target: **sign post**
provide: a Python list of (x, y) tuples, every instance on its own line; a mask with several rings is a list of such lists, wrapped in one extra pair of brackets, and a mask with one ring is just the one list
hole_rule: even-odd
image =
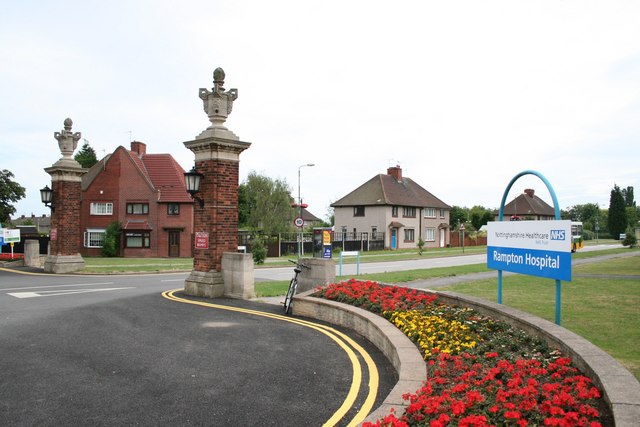
[[(561, 318), (561, 280), (571, 281), (571, 221), (561, 221), (559, 204), (555, 192), (546, 178), (536, 171), (526, 170), (516, 175), (510, 182), (504, 192), (499, 209), (498, 222), (488, 222), (487, 266), (498, 270), (498, 291), (497, 302), (502, 305), (502, 270), (556, 279), (556, 293), (555, 322), (560, 326)], [(510, 189), (517, 179), (527, 174), (533, 174), (543, 181), (550, 193), (554, 204), (555, 221), (523, 221), (503, 222), (504, 206)]]

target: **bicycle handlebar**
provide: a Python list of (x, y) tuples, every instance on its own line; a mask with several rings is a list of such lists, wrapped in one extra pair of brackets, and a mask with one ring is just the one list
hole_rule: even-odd
[(300, 261), (291, 260), (287, 260), (290, 262), (296, 265), (296, 266), (303, 267), (307, 269), (311, 269), (312, 268), (308, 266), (299, 262)]

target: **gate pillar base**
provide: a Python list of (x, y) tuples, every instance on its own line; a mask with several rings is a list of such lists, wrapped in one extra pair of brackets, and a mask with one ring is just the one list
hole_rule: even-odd
[(213, 270), (211, 271), (205, 272), (193, 270), (190, 275), (185, 281), (184, 292), (186, 295), (209, 298), (217, 298), (224, 295), (224, 285), (222, 273)]

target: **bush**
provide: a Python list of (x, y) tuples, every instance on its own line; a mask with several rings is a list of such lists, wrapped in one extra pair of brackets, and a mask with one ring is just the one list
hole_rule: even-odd
[(626, 235), (622, 243), (623, 246), (628, 246), (632, 248), (637, 245), (637, 239), (635, 235), (635, 232), (632, 227), (628, 227), (626, 231)]
[(255, 264), (263, 264), (267, 256), (267, 249), (265, 245), (264, 241), (261, 236), (257, 236), (253, 239), (252, 246), (252, 256)]
[(101, 252), (103, 256), (108, 257), (115, 257), (119, 255), (120, 240), (121, 230), (121, 224), (117, 221), (113, 221), (107, 228), (105, 232), (105, 237), (103, 246)]
[(590, 240), (594, 240), (595, 236), (595, 234), (593, 231), (587, 230), (583, 230), (582, 232), (582, 236), (583, 240), (587, 241)]

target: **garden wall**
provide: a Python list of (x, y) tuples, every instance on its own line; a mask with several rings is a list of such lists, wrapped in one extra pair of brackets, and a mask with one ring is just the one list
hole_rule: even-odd
[[(435, 292), (440, 300), (449, 305), (469, 307), (487, 316), (510, 323), (543, 340), (551, 347), (559, 350), (573, 360), (575, 366), (592, 379), (603, 392), (603, 397), (611, 410), (616, 427), (636, 427), (640, 418), (640, 384), (633, 375), (607, 353), (583, 338), (553, 323), (524, 312), (477, 298), (465, 296), (450, 292)], [(367, 421), (375, 422), (389, 413), (390, 408), (394, 407), (400, 415), (406, 406), (401, 394), (416, 392), (426, 379), (426, 365), (416, 345), (398, 329), (384, 318), (362, 309), (345, 304), (309, 296), (312, 291), (295, 296), (293, 308), (295, 315), (310, 317), (353, 329), (365, 337), (380, 349), (395, 367), (399, 377), (398, 382), (382, 404), (367, 417)]]

